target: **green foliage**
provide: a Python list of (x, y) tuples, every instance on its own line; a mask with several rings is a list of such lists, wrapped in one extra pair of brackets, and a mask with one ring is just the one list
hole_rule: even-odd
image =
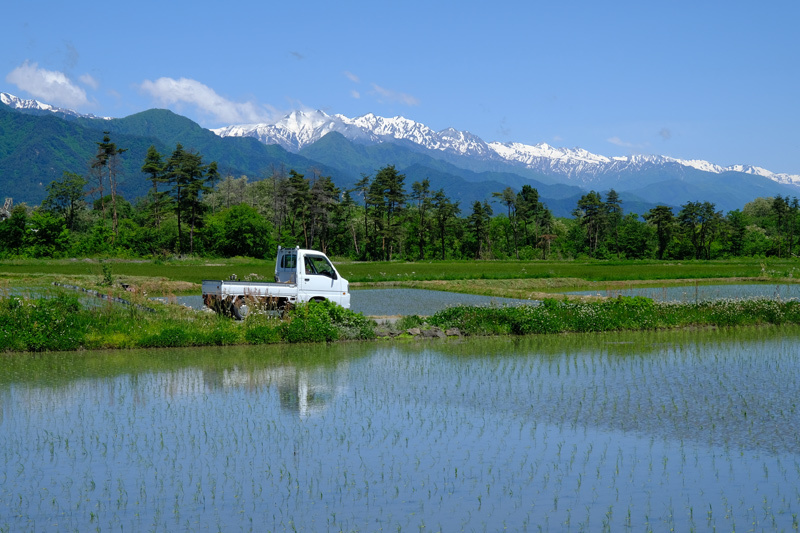
[[(686, 202), (675, 217), (670, 206), (685, 201), (687, 190), (666, 191), (642, 223), (635, 214), (653, 206), (635, 198), (629, 200), (633, 213), (624, 213), (622, 198), (613, 189), (603, 193), (536, 182), (532, 173), (468, 171), (395, 145), (356, 146), (335, 133), (302, 151), (331, 168), (251, 139), (220, 138), (183, 117), (159, 109), (112, 121), (75, 120), (68, 123), (56, 117), (35, 117), (0, 108), (0, 182), (18, 198), (39, 200), (47, 192), (40, 210), (62, 220), (68, 231), (34, 210), (0, 224), (0, 255), (7, 257), (119, 256), (129, 257), (188, 252), (192, 255), (267, 257), (278, 244), (319, 249), (334, 257), (423, 261), (435, 258), (522, 259), (572, 258), (619, 259), (711, 259), (747, 255), (795, 257), (800, 246), (800, 202), (788, 197), (759, 198), (724, 217), (710, 202)], [(743, 173), (726, 173), (726, 192), (735, 183), (737, 203), (754, 188)], [(706, 192), (720, 187), (719, 178), (688, 170), (695, 192)], [(75, 173), (90, 163), (90, 182), (99, 213), (83, 209), (87, 178)], [(217, 163), (203, 164), (201, 153), (221, 161), (226, 175), (221, 177)], [(17, 155), (31, 152), (34, 146), (47, 165)], [(658, 183), (658, 176), (645, 173), (636, 175), (646, 183)], [(3, 166), (24, 163), (24, 176)], [(490, 197), (500, 203), (502, 213), (494, 217)], [(160, 155), (167, 146), (176, 147), (169, 158)], [(137, 198), (135, 210), (122, 197)], [(554, 212), (566, 217), (573, 213), (573, 219), (553, 219)], [(406, 176), (412, 183), (410, 196), (405, 189)], [(262, 179), (265, 168), (273, 168), (272, 175)], [(728, 194), (725, 207), (730, 207), (734, 193)], [(460, 204), (469, 207), (460, 217)], [(373, 179), (366, 175), (379, 168)]]
[(299, 304), (292, 312), (289, 321), (283, 324), (281, 333), (283, 339), (291, 343), (306, 342), (329, 342), (339, 339), (339, 332), (332, 322), (325, 306), (316, 302), (310, 302), (306, 304)]
[(269, 344), (281, 342), (281, 328), (274, 328), (267, 325), (261, 325), (246, 330), (245, 335), (245, 339), (252, 344)]
[(7, 256), (22, 255), (25, 249), (28, 218), (27, 210), (24, 205), (16, 205), (11, 211), (11, 216), (4, 221), (0, 222), (0, 253)]
[(53, 181), (46, 186), (48, 194), (42, 204), (43, 209), (59, 215), (63, 217), (67, 228), (71, 229), (75, 229), (75, 224), (79, 211), (85, 208), (84, 193), (83, 189), (87, 184), (87, 180), (81, 175), (66, 171), (64, 171), (61, 179)]
[(65, 226), (65, 222), (60, 218), (50, 213), (36, 211), (29, 217), (29, 230), (26, 234), (27, 253), (31, 256), (36, 257), (59, 257), (68, 249), (70, 242), (69, 232)]
[(243, 204), (239, 204), (209, 216), (204, 233), (204, 237), (207, 243), (207, 248), (214, 254), (226, 257), (242, 256), (258, 258), (263, 258), (273, 253), (277, 245), (272, 238), (273, 232), (273, 226), (253, 207)]
[(260, 325), (249, 326), (245, 332), (245, 340), (251, 344), (269, 344), (281, 342), (281, 329), (280, 324), (270, 325), (272, 324), (258, 324)]
[(338, 330), (340, 339), (369, 339), (375, 336), (374, 329), (375, 323), (361, 314), (342, 307), (330, 301), (326, 301), (318, 304), (325, 308), (332, 323)]
[(429, 324), (443, 328), (457, 327), (464, 333), (472, 335), (492, 335), (512, 333), (520, 335), (577, 332), (596, 332), (630, 330), (649, 330), (663, 328), (695, 326), (725, 327), (768, 324), (800, 323), (800, 302), (793, 301), (783, 302), (767, 299), (722, 300), (691, 303), (656, 303), (645, 297), (619, 297), (593, 303), (582, 303), (545, 299), (541, 305), (497, 308), (454, 307), (437, 313), (429, 319)]
[[(252, 312), (248, 314), (244, 323), (244, 337), (247, 342), (251, 344), (268, 344), (279, 343), (282, 339), (281, 335), (283, 323), (277, 313), (261, 312)], [(235, 323), (229, 319), (228, 322)]]
[(402, 316), (394, 325), (397, 330), (402, 331), (412, 328), (421, 327), (425, 322), (423, 318), (417, 315), (410, 315), (406, 316)]
[(212, 331), (204, 332), (196, 338), (194, 343), (198, 345), (205, 345), (220, 346), (241, 344), (240, 332), (236, 330), (236, 326), (231, 320), (220, 318)]
[(8, 297), (0, 298), (0, 351), (54, 351), (75, 350), (83, 345), (85, 335), (89, 327), (90, 317), (86, 311), (82, 310), (78, 298), (72, 295), (59, 294), (51, 298), (38, 298), (32, 299), (17, 297)]
[(104, 286), (110, 286), (114, 284), (112, 269), (112, 264), (105, 262), (101, 264), (103, 280), (99, 283)]
[(289, 314), (288, 321), (281, 326), (281, 335), (283, 339), (291, 343), (304, 342), (328, 342), (340, 339), (366, 339), (375, 337), (374, 323), (361, 314), (343, 308), (329, 301), (319, 302), (312, 301), (305, 304), (300, 304)]
[(139, 340), (138, 346), (145, 348), (168, 347), (178, 347), (189, 346), (192, 344), (190, 335), (183, 327), (177, 326), (169, 327), (158, 333), (152, 335), (148, 335)]

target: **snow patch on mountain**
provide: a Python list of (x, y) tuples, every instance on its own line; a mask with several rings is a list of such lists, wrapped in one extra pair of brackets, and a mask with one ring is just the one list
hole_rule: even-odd
[[(277, 144), (294, 153), (317, 141), (330, 132), (338, 132), (348, 139), (363, 143), (402, 141), (410, 142), (424, 148), (454, 155), (509, 163), (588, 185), (599, 181), (605, 176), (644, 169), (651, 166), (674, 165), (717, 174), (732, 172), (745, 173), (767, 178), (782, 184), (800, 186), (800, 175), (772, 172), (764, 168), (750, 165), (735, 165), (724, 167), (702, 160), (684, 160), (658, 155), (639, 155), (608, 157), (577, 148), (570, 149), (554, 147), (544, 143), (531, 146), (520, 143), (486, 142), (476, 135), (452, 128), (436, 131), (421, 123), (402, 117), (384, 118), (371, 113), (355, 118), (349, 118), (341, 114), (329, 115), (322, 111), (304, 111), (296, 110), (273, 123), (233, 125), (210, 130), (222, 137), (253, 137), (265, 144)], [(0, 102), (14, 109), (43, 111), (75, 117), (110, 120), (110, 117), (99, 117), (57, 107), (31, 99), (24, 99), (0, 91)]]
[(400, 141), (407, 141), (426, 149), (485, 160), (494, 160), (519, 165), (550, 175), (555, 175), (588, 185), (614, 173), (629, 172), (660, 165), (676, 165), (711, 173), (742, 172), (765, 177), (780, 183), (800, 185), (800, 176), (774, 173), (759, 167), (740, 165), (724, 167), (702, 160), (684, 160), (658, 155), (639, 155), (612, 157), (595, 154), (580, 148), (571, 149), (554, 147), (544, 143), (531, 146), (520, 143), (488, 143), (471, 133), (450, 128), (437, 132), (425, 125), (403, 117), (384, 118), (371, 113), (355, 118), (349, 118), (343, 115), (329, 115), (322, 111), (295, 111), (272, 124), (235, 125), (211, 130), (221, 136), (248, 136), (257, 138), (265, 144), (278, 144), (288, 150), (295, 152), (317, 141), (330, 132), (335, 131), (354, 141), (369, 143)]
[(22, 99), (8, 93), (0, 92), (0, 102), (14, 109), (27, 110), (47, 111), (68, 116), (84, 118), (110, 120), (110, 117), (99, 117), (92, 114), (83, 114), (67, 109), (57, 107), (31, 99)]

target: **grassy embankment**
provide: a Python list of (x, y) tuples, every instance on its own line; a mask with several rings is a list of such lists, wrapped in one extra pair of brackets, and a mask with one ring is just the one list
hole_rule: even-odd
[[(270, 279), (271, 263), (233, 260), (211, 264), (205, 261), (145, 262), (25, 261), (0, 264), (0, 351), (25, 351), (249, 344), (281, 342), (321, 342), (343, 339), (367, 339), (375, 336), (376, 325), (360, 315), (329, 305), (305, 305), (281, 318), (254, 313), (242, 323), (207, 313), (199, 313), (173, 305), (153, 304), (145, 296), (199, 292), (199, 281), (205, 278), (226, 278), (234, 272), (241, 278)], [(746, 325), (800, 323), (800, 303), (765, 300), (659, 304), (643, 298), (616, 298), (594, 303), (577, 303), (554, 297), (554, 291), (590, 287), (601, 290), (638, 283), (694, 280), (765, 281), (793, 281), (795, 265), (793, 261), (749, 261), (668, 263), (656, 262), (519, 262), (337, 263), (341, 274), (360, 286), (400, 286), (451, 290), (499, 296), (547, 298), (542, 306), (513, 308), (454, 307), (423, 320), (409, 316), (396, 327), (402, 329), (417, 324), (444, 328), (457, 327), (464, 335), (519, 334), (655, 329), (696, 326), (728, 327)], [(54, 281), (99, 289), (155, 309), (152, 313), (135, 306), (101, 305), (84, 309), (76, 296), (55, 291), (47, 298), (38, 297)], [(26, 298), (14, 292), (22, 288), (31, 295)], [(121, 291), (122, 282), (135, 292)]]

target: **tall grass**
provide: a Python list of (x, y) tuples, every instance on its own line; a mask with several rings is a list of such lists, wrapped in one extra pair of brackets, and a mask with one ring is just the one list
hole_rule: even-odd
[(0, 298), (0, 351), (55, 351), (74, 350), (82, 346), (90, 324), (89, 316), (82, 311), (77, 297), (65, 294), (59, 294), (51, 298), (29, 299), (17, 296)]
[(350, 339), (368, 339), (374, 337), (375, 323), (362, 315), (342, 308), (329, 302), (303, 304), (282, 316), (253, 313), (242, 323), (211, 313), (200, 313), (174, 305), (155, 305), (156, 313), (150, 313), (139, 307), (107, 303), (97, 307), (85, 307), (74, 294), (56, 293), (51, 297), (0, 297), (0, 352), (39, 351), (61, 351), (81, 349), (130, 348), (152, 348), (274, 343), (325, 342)]
[[(329, 302), (302, 304), (281, 316), (253, 311), (242, 323), (211, 313), (200, 313), (173, 305), (156, 305), (156, 313), (146, 312), (142, 306), (125, 306), (109, 303), (88, 309), (73, 295), (57, 293), (50, 297), (29, 298), (0, 296), (0, 352), (39, 351), (116, 348), (147, 348), (314, 342), (375, 338), (377, 325), (371, 319)], [(646, 297), (619, 297), (597, 302), (580, 302), (546, 299), (541, 304), (512, 307), (485, 307), (457, 306), (440, 311), (426, 320), (428, 325), (443, 328), (457, 328), (465, 335), (517, 335), (664, 329), (687, 327), (731, 327), (761, 325), (800, 324), (800, 302), (794, 300), (748, 299), (729, 299), (693, 302), (654, 302)]]
[(657, 302), (641, 297), (619, 297), (599, 302), (574, 302), (546, 299), (538, 306), (498, 307), (475, 307), (459, 306), (446, 309), (435, 314), (428, 321), (431, 325), (443, 328), (457, 327), (464, 333), (472, 335), (532, 334), (642, 330), (696, 326), (730, 327), (751, 325), (800, 323), (800, 301), (780, 301), (762, 298), (748, 299), (729, 299), (694, 302)]

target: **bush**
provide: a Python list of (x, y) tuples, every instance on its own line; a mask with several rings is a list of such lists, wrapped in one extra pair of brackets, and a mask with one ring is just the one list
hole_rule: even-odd
[(291, 312), (290, 320), (281, 326), (281, 335), (283, 339), (291, 343), (308, 342), (327, 342), (337, 340), (339, 336), (339, 332), (333, 324), (324, 304), (315, 302), (310, 302), (306, 304), (300, 304)]
[(51, 298), (26, 299), (18, 297), (0, 298), (0, 351), (55, 351), (76, 350), (82, 346), (89, 326), (89, 314), (82, 310), (78, 298), (72, 295), (59, 294)]
[(375, 338), (374, 323), (359, 313), (354, 312), (329, 301), (313, 302), (298, 305), (289, 315), (289, 321), (281, 326), (281, 334), (284, 340), (291, 342), (328, 342), (342, 338), (347, 339), (362, 339)]

